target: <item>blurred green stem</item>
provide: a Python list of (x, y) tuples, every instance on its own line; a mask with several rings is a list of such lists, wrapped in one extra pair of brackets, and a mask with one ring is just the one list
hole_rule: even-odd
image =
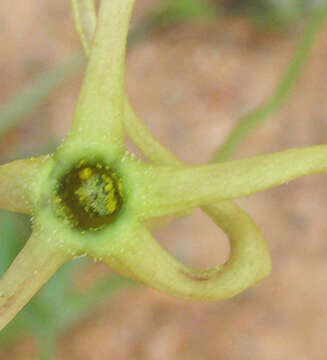
[(77, 54), (69, 59), (68, 61), (40, 74), (37, 78), (32, 81), (20, 92), (16, 95), (12, 97), (6, 105), (2, 105), (2, 109), (0, 111), (0, 137), (8, 130), (17, 124), (19, 119), (32, 113), (38, 105), (40, 105), (53, 90), (66, 81), (86, 63), (85, 58), (82, 54)]
[(66, 296), (64, 310), (56, 315), (60, 318), (60, 326), (57, 327), (57, 332), (61, 333), (68, 330), (72, 325), (84, 317), (89, 315), (91, 310), (94, 309), (94, 304), (99, 304), (109, 296), (107, 295), (113, 294), (121, 288), (135, 283), (132, 281), (114, 274), (110, 274), (97, 282), (91, 288), (86, 291), (74, 291)]
[(212, 162), (221, 162), (227, 160), (235, 151), (240, 144), (251, 131), (268, 119), (269, 116), (280, 109), (280, 108), (286, 101), (301, 74), (304, 67), (309, 57), (311, 49), (317, 34), (326, 19), (327, 13), (327, 3), (325, 3), (314, 14), (303, 37), (287, 70), (276, 89), (270, 98), (243, 117), (235, 128), (220, 147), (213, 157)]
[(39, 354), (37, 360), (56, 360), (55, 351), (55, 342), (53, 338), (50, 338), (44, 339), (44, 337), (39, 337), (39, 350), (40, 348)]

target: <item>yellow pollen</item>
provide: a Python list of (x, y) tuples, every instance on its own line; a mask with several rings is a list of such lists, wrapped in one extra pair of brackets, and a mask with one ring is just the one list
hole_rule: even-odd
[(113, 188), (113, 183), (112, 182), (108, 183), (105, 187), (105, 191), (110, 192)]
[(109, 166), (100, 163), (89, 165), (82, 160), (76, 167), (62, 179), (62, 184), (58, 190), (58, 195), (54, 197), (54, 201), (65, 213), (67, 220), (83, 230), (96, 230), (100, 229), (114, 221), (120, 210), (122, 205), (122, 185), (117, 175), (109, 170)]
[(86, 180), (90, 179), (91, 175), (92, 177), (93, 172), (91, 168), (87, 167), (85, 168), (84, 168), (79, 172), (79, 176), (82, 180)]
[(122, 184), (119, 180), (117, 183), (119, 192), (121, 195), (122, 191)]
[(112, 198), (112, 200), (111, 198), (107, 205), (107, 210), (108, 208), (109, 213), (113, 213), (116, 209), (117, 205), (117, 200), (116, 198)]

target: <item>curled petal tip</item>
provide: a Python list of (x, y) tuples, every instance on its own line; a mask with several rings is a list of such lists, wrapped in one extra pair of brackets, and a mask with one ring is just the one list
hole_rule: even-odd
[[(232, 248), (232, 254), (230, 260), (224, 265), (208, 270), (199, 270), (188, 267), (179, 262), (164, 250), (153, 238), (143, 225), (134, 225), (125, 233), (123, 238), (112, 241), (112, 246), (106, 249), (110, 252), (103, 258), (104, 262), (123, 275), (131, 277), (163, 292), (186, 299), (205, 301), (213, 301), (229, 298), (239, 293), (262, 279), (269, 274), (271, 265), (269, 253), (261, 234), (245, 214), (240, 209), (237, 221), (243, 221), (242, 230), (236, 233), (229, 229), (224, 229), (231, 238)], [(227, 216), (233, 214), (233, 219), (229, 221), (228, 227), (232, 228), (236, 210), (226, 207), (223, 215), (223, 209), (219, 209), (220, 216), (226, 221)]]

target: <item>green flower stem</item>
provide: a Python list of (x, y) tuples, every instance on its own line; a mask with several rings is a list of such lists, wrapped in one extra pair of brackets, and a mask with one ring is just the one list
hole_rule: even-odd
[(325, 3), (319, 7), (313, 16), (292, 60), (287, 70), (280, 83), (270, 98), (243, 117), (235, 128), (220, 147), (213, 157), (213, 162), (221, 162), (227, 160), (237, 148), (247, 135), (258, 126), (268, 119), (269, 116), (280, 109), (282, 105), (286, 102), (291, 91), (295, 86), (298, 79), (302, 73), (304, 67), (307, 62), (316, 37), (323, 24), (325, 23), (327, 15), (327, 4)]
[(0, 208), (8, 210), (27, 214), (31, 214), (31, 200), (29, 195), (31, 190), (31, 184), (37, 175), (44, 160), (43, 156), (38, 158), (34, 158), (27, 160), (19, 160), (0, 166)]
[(99, 25), (95, 34), (92, 50), (85, 77), (77, 105), (73, 121), (72, 134), (82, 133), (90, 141), (107, 143), (110, 142), (111, 146), (111, 151), (118, 154), (124, 150), (122, 117), (123, 111), (124, 71), (126, 42), (130, 16), (134, 1), (132, 0), (102, 0), (99, 12)]
[(327, 145), (322, 145), (296, 149), (229, 162), (195, 167), (156, 167), (153, 172), (149, 171), (152, 181), (151, 189), (148, 189), (148, 196), (145, 212), (149, 218), (180, 211), (186, 208), (198, 206), (202, 204), (208, 204), (219, 201), (244, 197), (288, 182), (304, 175), (322, 173), (327, 173)]
[(64, 251), (57, 247), (52, 248), (46, 237), (43, 237), (41, 230), (35, 230), (23, 249), (16, 258), (0, 281), (0, 330), (4, 328), (29, 300), (63, 263), (70, 259), (69, 255)]

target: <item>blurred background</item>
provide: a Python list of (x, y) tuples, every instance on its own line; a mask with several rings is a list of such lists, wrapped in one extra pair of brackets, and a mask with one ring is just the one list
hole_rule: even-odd
[[(326, 237), (327, 177), (322, 175), (303, 177), (291, 183), (238, 201), (254, 218), (268, 240), (273, 262), (273, 271), (270, 277), (237, 297), (223, 302), (201, 303), (179, 300), (116, 276), (105, 265), (85, 260), (77, 260), (63, 267), (7, 329), (0, 334), (0, 360), (51, 360), (103, 360), (107, 359), (196, 360), (321, 360), (326, 360), (327, 314), (327, 244)], [(215, 151), (243, 116), (270, 96), (283, 75), (312, 15), (324, 1), (285, 0), (136, 0), (127, 59), (126, 88), (138, 114), (153, 133), (185, 162), (193, 164), (208, 162)], [(74, 28), (69, 0), (15, 0), (1, 0), (0, 5), (0, 31), (1, 45), (0, 68), (0, 163), (52, 151), (69, 130), (73, 111), (82, 77), (81, 47)], [(289, 100), (262, 125), (247, 137), (232, 157), (236, 159), (297, 147), (327, 142), (327, 23), (319, 31), (306, 66)], [(205, 268), (225, 262), (229, 255), (229, 244), (223, 233), (198, 209), (189, 217), (177, 220), (155, 233), (157, 240), (180, 260), (189, 265)], [(30, 226), (28, 216), (0, 212), (0, 273), (3, 273), (29, 236)], [(130, 141), (129, 150), (139, 153)]]

